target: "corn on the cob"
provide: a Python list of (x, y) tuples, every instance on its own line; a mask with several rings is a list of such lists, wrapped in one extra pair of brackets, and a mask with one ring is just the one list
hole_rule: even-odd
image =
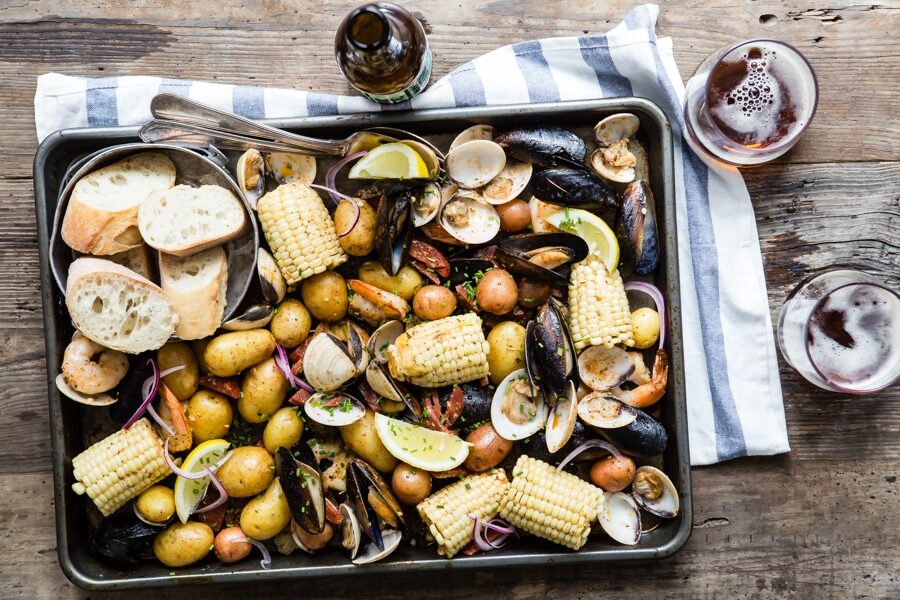
[(599, 345), (610, 347), (620, 344), (633, 347), (633, 329), (627, 297), (618, 269), (610, 274), (599, 257), (590, 254), (587, 259), (573, 266), (570, 277), (569, 292), (570, 330), (576, 350), (580, 350), (588, 346)]
[(392, 377), (424, 387), (432, 388), (472, 381), (488, 375), (489, 369), (487, 359), (489, 345), (483, 334), (481, 319), (474, 312), (461, 315), (447, 317), (415, 326), (399, 336), (387, 351), (389, 368)]
[(450, 558), (472, 541), (474, 521), (471, 517), (488, 520), (496, 516), (501, 498), (505, 493), (509, 485), (505, 472), (501, 469), (495, 469), (490, 472), (465, 477), (433, 494), (418, 504), (417, 509), (421, 517), (438, 544), (438, 554)]
[(163, 443), (146, 419), (142, 418), (126, 430), (120, 430), (87, 448), (73, 459), (73, 474), (76, 481), (71, 488), (79, 495), (87, 493), (104, 516), (110, 515), (132, 499), (171, 473), (164, 458)]
[(513, 480), (500, 503), (499, 515), (521, 529), (537, 536), (576, 550), (585, 544), (591, 529), (592, 522), (596, 520), (603, 491), (570, 473), (559, 472), (551, 465), (524, 455), (518, 459), (513, 471)]
[(334, 224), (319, 195), (310, 187), (298, 181), (283, 185), (261, 197), (258, 202), (258, 216), (264, 234), (274, 257), (288, 285), (294, 285), (301, 280), (339, 265), (347, 260), (347, 256), (339, 243)]

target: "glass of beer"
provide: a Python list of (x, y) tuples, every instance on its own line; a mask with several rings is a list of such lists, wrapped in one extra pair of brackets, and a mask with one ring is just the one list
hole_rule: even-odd
[(885, 389), (900, 381), (900, 294), (871, 275), (855, 270), (841, 268), (826, 271), (801, 282), (789, 295), (779, 314), (777, 337), (782, 354), (786, 361), (810, 382), (826, 390), (855, 394), (869, 394)]
[(817, 108), (818, 88), (814, 72), (808, 61), (793, 47), (783, 42), (764, 39), (754, 39), (738, 43), (708, 57), (686, 85), (685, 114), (687, 135), (713, 158), (735, 166), (747, 166), (765, 163), (782, 155), (795, 145), (811, 121)]

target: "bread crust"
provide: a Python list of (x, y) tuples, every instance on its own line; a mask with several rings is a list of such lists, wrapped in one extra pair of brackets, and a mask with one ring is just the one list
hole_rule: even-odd
[(175, 333), (178, 338), (184, 340), (191, 340), (203, 338), (213, 334), (222, 322), (226, 305), (226, 296), (228, 275), (226, 254), (220, 246), (205, 251), (213, 255), (210, 259), (216, 261), (216, 274), (204, 285), (198, 289), (194, 284), (188, 284), (183, 287), (173, 278), (172, 270), (176, 262), (184, 259), (177, 257), (170, 257), (160, 252), (159, 267), (162, 289), (174, 304), (179, 316), (179, 320)]

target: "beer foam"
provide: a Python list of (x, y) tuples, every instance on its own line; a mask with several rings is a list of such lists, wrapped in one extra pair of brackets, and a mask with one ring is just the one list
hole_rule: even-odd
[(900, 371), (900, 300), (888, 291), (878, 287), (866, 285), (851, 285), (837, 290), (830, 294), (812, 316), (808, 327), (808, 346), (810, 358), (826, 377), (841, 386), (861, 390), (876, 389), (890, 383)]

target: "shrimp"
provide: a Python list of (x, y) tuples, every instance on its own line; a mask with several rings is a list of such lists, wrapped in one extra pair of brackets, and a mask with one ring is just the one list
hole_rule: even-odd
[(65, 381), (75, 390), (84, 394), (92, 395), (106, 392), (114, 388), (126, 375), (129, 365), (126, 355), (119, 351), (109, 349), (81, 335), (76, 335), (65, 350), (61, 370)]
[(668, 359), (665, 350), (657, 349), (651, 377), (648, 382), (629, 390), (624, 390), (620, 387), (613, 388), (612, 394), (621, 401), (636, 408), (644, 408), (652, 405), (659, 401), (665, 393), (668, 374)]

